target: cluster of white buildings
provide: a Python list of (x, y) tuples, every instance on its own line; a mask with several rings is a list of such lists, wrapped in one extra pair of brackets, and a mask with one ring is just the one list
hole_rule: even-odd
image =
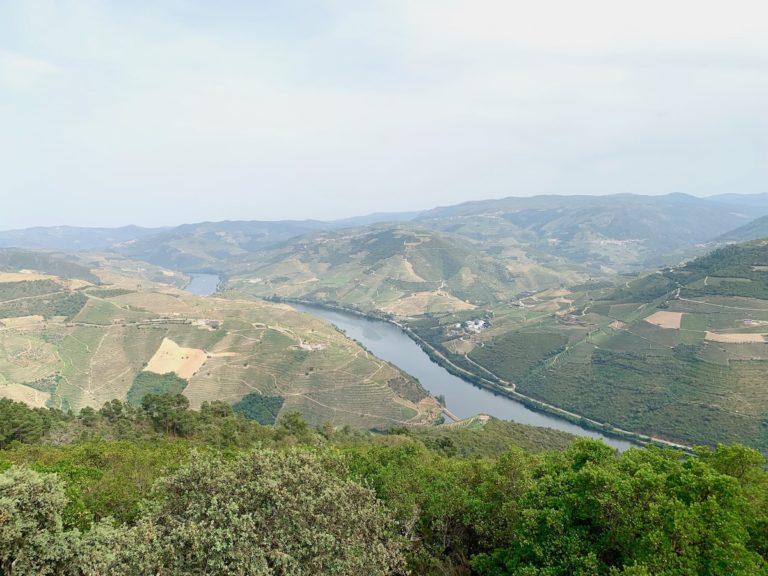
[(468, 320), (463, 323), (456, 323), (454, 327), (456, 331), (463, 330), (474, 333), (478, 333), (489, 327), (489, 325), (487, 321), (480, 319), (476, 319), (472, 320)]

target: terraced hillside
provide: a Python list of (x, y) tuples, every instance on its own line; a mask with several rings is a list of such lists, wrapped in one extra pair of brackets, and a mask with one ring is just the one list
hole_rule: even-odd
[(230, 289), (262, 297), (298, 298), (347, 306), (369, 311), (376, 310), (402, 317), (430, 312), (469, 310), (506, 298), (518, 292), (577, 278), (578, 274), (565, 267), (558, 272), (533, 262), (522, 253), (505, 262), (483, 254), (473, 241), (406, 225), (399, 225), (321, 233), (305, 236), (241, 261), (231, 267), (228, 285)]
[(487, 377), (496, 376), (498, 382), (531, 397), (614, 426), (688, 444), (714, 444), (718, 442), (743, 442), (768, 453), (768, 247), (767, 241), (725, 247), (679, 268), (666, 269), (640, 278), (625, 278), (615, 286), (593, 281), (568, 291), (548, 291), (483, 310), (488, 326), (479, 332), (467, 330), (461, 322), (481, 312), (450, 314), (413, 321), (412, 326), (456, 363)]
[(220, 400), (251, 405), (282, 399), (282, 412), (298, 410), (314, 425), (327, 421), (369, 428), (435, 421), (441, 411), (435, 401), (414, 381), (390, 365), (379, 360), (327, 324), (286, 306), (239, 299), (203, 298), (123, 272), (129, 261), (109, 261), (91, 272), (103, 281), (98, 284), (32, 272), (0, 274), (0, 395), (35, 405), (77, 409), (87, 406), (99, 406), (114, 398), (138, 401), (145, 392), (182, 391), (196, 408), (206, 401)]

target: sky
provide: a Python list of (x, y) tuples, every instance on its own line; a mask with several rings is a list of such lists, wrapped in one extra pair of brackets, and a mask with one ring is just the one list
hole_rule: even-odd
[(415, 210), (479, 199), (540, 194), (683, 193), (698, 195), (768, 192), (768, 4), (763, 0), (363, 0), (130, 0), (0, 0), (0, 230), (43, 225), (115, 226), (129, 224), (153, 226), (226, 219), (333, 219), (381, 211)]

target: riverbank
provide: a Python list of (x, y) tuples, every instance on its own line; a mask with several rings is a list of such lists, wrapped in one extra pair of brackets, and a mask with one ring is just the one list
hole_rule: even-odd
[(282, 298), (270, 298), (271, 301), (290, 303), (358, 317), (366, 320), (383, 322), (397, 329), (417, 345), (429, 359), (450, 374), (476, 387), (497, 396), (508, 398), (530, 410), (567, 422), (583, 430), (588, 430), (614, 439), (641, 445), (652, 444), (687, 451), (692, 450), (689, 446), (659, 438), (622, 429), (566, 410), (520, 393), (510, 384), (495, 376), (491, 380), (489, 371), (484, 370), (490, 377), (485, 377), (457, 365), (418, 335), (414, 330), (390, 316), (386, 315), (366, 312), (337, 305), (309, 300)]

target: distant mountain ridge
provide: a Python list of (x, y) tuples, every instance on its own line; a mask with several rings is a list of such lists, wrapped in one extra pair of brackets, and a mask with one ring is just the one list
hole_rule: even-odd
[(420, 212), (380, 213), (334, 221), (307, 220), (202, 222), (169, 228), (151, 229), (132, 226), (114, 229), (59, 227), (0, 232), (0, 246), (54, 250), (112, 250), (132, 258), (187, 272), (221, 271), (229, 267), (231, 262), (302, 236), (344, 229), (413, 223), (421, 228), (468, 238), (482, 243), (479, 249), (486, 255), (502, 260), (518, 259), (522, 253), (529, 259), (543, 264), (564, 263), (580, 266), (587, 274), (603, 275), (675, 263), (694, 254), (696, 248), (749, 224), (751, 219), (768, 214), (768, 195), (731, 194), (702, 198), (677, 193), (663, 196), (620, 194), (604, 196), (553, 196), (515, 197), (469, 202)]
[(743, 242), (768, 237), (768, 216), (763, 216), (740, 227), (730, 231), (718, 237), (715, 241), (722, 242)]
[(145, 228), (131, 225), (117, 228), (93, 228), (68, 226), (36, 227), (16, 230), (0, 231), (0, 247), (72, 251), (103, 249), (116, 244), (133, 241), (152, 236), (161, 233), (170, 228)]
[(750, 219), (740, 207), (682, 194), (671, 194), (664, 196), (646, 196), (620, 194), (607, 196), (542, 196), (470, 202), (451, 207), (439, 208), (422, 213), (415, 221), (430, 228), (465, 235), (493, 246), (500, 251), (511, 244), (521, 244), (584, 266), (593, 273), (607, 273), (641, 269), (663, 263), (664, 258), (710, 240), (718, 235), (747, 223)]

